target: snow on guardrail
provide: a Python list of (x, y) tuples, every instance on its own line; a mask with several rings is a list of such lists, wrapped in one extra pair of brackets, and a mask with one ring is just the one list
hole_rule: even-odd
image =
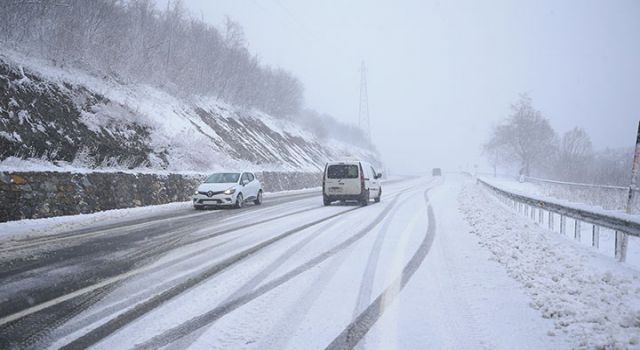
[(531, 182), (539, 182), (571, 186), (577, 187), (598, 188), (620, 190), (628, 191), (630, 187), (619, 186), (607, 185), (580, 183), (561, 181), (531, 177), (525, 177), (525, 180)]
[[(627, 206), (630, 187), (626, 186), (620, 186), (580, 183), (560, 181), (531, 177), (525, 177), (525, 181), (539, 186), (545, 194), (553, 197), (566, 199), (571, 201), (600, 206), (610, 210), (625, 210)], [(640, 213), (640, 201), (637, 200), (630, 203), (632, 213)]]
[(564, 233), (566, 229), (566, 217), (575, 220), (574, 233), (576, 239), (580, 239), (581, 229), (580, 223), (585, 222), (593, 225), (592, 234), (592, 246), (599, 247), (599, 231), (601, 227), (607, 228), (615, 231), (615, 256), (618, 261), (625, 261), (628, 241), (628, 235), (640, 238), (640, 217), (627, 214), (595, 209), (588, 206), (572, 203), (566, 203), (529, 194), (525, 195), (514, 191), (508, 191), (495, 186), (479, 178), (476, 180), (497, 195), (507, 205), (537, 221), (541, 224), (544, 222), (544, 212), (547, 212), (547, 222), (551, 230), (554, 226), (555, 215), (560, 215), (560, 232)]

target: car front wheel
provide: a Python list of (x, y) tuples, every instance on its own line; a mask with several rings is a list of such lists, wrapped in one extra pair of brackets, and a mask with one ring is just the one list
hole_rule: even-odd
[(373, 200), (377, 203), (379, 203), (381, 201), (381, 197), (382, 191), (380, 188), (379, 193), (379, 195)]
[(244, 199), (242, 193), (239, 193), (236, 198), (235, 208), (242, 208), (244, 203)]

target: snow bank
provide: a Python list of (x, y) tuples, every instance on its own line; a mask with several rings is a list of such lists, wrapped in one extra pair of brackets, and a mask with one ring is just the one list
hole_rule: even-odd
[(624, 349), (640, 349), (640, 272), (601, 255), (564, 237), (543, 229), (511, 212), (477, 186), (466, 184), (459, 196), (460, 210), (472, 228), (472, 232), (480, 237), (480, 245), (492, 252), (493, 259), (504, 265), (510, 276), (519, 281), (532, 300), (530, 306), (540, 311), (543, 317), (554, 320), (555, 330), (548, 333), (549, 337), (563, 332), (576, 341), (575, 348)]
[(127, 220), (131, 220), (145, 218), (152, 216), (168, 216), (177, 212), (183, 212), (187, 214), (193, 210), (191, 201), (184, 201), (165, 204), (123, 209), (114, 209), (88, 214), (83, 214), (34, 219), (27, 219), (0, 223), (0, 240), (5, 241), (15, 239), (21, 239), (33, 237), (57, 234), (63, 232), (76, 230), (97, 225), (106, 225), (115, 224)]

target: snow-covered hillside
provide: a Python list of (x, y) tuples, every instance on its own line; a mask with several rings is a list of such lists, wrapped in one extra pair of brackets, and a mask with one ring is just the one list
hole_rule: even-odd
[(0, 53), (0, 170), (90, 170), (131, 169), (137, 171), (204, 172), (223, 168), (240, 167), (256, 170), (275, 170), (318, 171), (328, 159), (356, 157), (378, 162), (376, 151), (367, 150), (329, 138), (321, 140), (292, 121), (278, 119), (255, 110), (243, 110), (209, 97), (181, 97), (179, 90), (170, 95), (171, 87), (160, 89), (147, 85), (128, 83), (112, 76), (49, 66), (44, 62), (12, 52)]

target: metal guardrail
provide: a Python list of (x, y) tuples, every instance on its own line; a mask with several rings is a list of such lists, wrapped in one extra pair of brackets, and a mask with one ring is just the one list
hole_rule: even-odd
[(569, 182), (545, 179), (533, 177), (525, 176), (525, 181), (531, 182), (544, 183), (569, 186), (573, 187), (590, 188), (606, 189), (628, 191), (629, 187), (622, 186), (606, 185), (595, 184), (583, 183)]
[(624, 262), (626, 258), (628, 235), (636, 237), (640, 237), (640, 222), (630, 221), (620, 217), (563, 205), (514, 193), (501, 189), (478, 178), (477, 182), (481, 184), (496, 194), (504, 203), (541, 224), (544, 222), (544, 212), (547, 212), (547, 222), (550, 230), (554, 228), (555, 214), (560, 215), (560, 233), (565, 233), (566, 229), (566, 217), (575, 220), (574, 231), (574, 238), (580, 239), (581, 231), (581, 222), (587, 223), (593, 225), (592, 232), (592, 245), (597, 248), (599, 245), (599, 232), (601, 227), (610, 229), (615, 231), (615, 256), (618, 261)]

